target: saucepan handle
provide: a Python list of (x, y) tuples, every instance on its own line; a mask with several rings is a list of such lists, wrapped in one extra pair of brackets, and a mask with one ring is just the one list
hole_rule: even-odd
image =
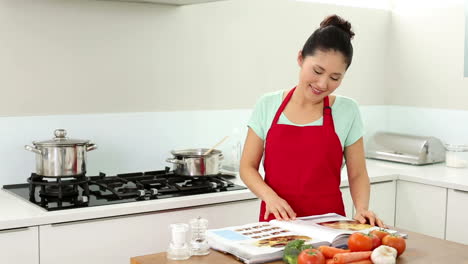
[(174, 158), (168, 158), (167, 157), (166, 162), (170, 163), (177, 164), (181, 165), (185, 163), (183, 160), (179, 160)]
[(97, 149), (97, 145), (93, 143), (91, 143), (86, 146), (86, 150), (87, 152)]
[(37, 149), (38, 148), (29, 145), (25, 145), (25, 149), (29, 151), (33, 152), (37, 154), (42, 155), (42, 154), (41, 150)]

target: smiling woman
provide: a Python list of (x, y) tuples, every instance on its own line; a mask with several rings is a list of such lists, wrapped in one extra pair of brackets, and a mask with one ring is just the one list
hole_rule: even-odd
[[(354, 35), (349, 22), (336, 15), (332, 15), (324, 19), (317, 30), (310, 36), (297, 56), (297, 62), (300, 69), (298, 84), (293, 89), (266, 94), (258, 102), (248, 124), (249, 128), (241, 161), (240, 176), (245, 183), (262, 201), (260, 212), (260, 221), (267, 221), (273, 219), (293, 219), (297, 216), (305, 216), (332, 213), (345, 214), (341, 193), (339, 188), (342, 161), (344, 155), (347, 164), (348, 178), (356, 212), (355, 218), (363, 223), (367, 221), (373, 225), (384, 225), (368, 207), (370, 187), (365, 163), (362, 137), (364, 132), (358, 106), (354, 100), (340, 96), (331, 95), (340, 85), (352, 61), (353, 51), (351, 40)], [(265, 180), (259, 174), (258, 167), (264, 155)]]

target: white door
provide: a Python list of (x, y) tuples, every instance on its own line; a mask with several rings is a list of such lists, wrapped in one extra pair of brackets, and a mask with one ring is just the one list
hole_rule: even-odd
[(394, 226), (395, 206), (396, 185), (396, 181), (388, 181), (384, 182), (371, 183), (371, 189), (369, 205), (369, 209), (375, 212), (380, 219), (382, 219), (385, 225)]
[(28, 264), (39, 264), (38, 227), (27, 227), (25, 228), (18, 228), (14, 229), (0, 230), (0, 262), (3, 263)]
[(446, 239), (449, 240), (460, 243), (468, 244), (468, 230), (466, 225), (468, 222), (468, 191), (463, 191), (450, 189), (448, 190), (447, 213), (447, 218)]
[(208, 228), (218, 228), (228, 226), (239, 225), (258, 221), (259, 203), (258, 199), (249, 200), (183, 209), (172, 210), (150, 213), (67, 223), (40, 226), (40, 243), (41, 247), (40, 264), (63, 264), (65, 259), (67, 264), (99, 263), (104, 264), (128, 264), (131, 257), (166, 251), (170, 241), (169, 224), (176, 223), (188, 223), (190, 219), (200, 216), (209, 220)]
[(395, 226), (397, 227), (443, 239), (445, 238), (445, 231), (446, 203), (447, 189), (445, 188), (399, 180), (397, 182), (396, 209)]
[(353, 201), (351, 196), (349, 187), (341, 187), (342, 197), (345, 209), (346, 217), (351, 218), (355, 217), (354, 216), (354, 210)]

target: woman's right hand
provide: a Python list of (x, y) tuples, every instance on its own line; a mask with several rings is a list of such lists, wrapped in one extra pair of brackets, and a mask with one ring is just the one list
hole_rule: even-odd
[(277, 220), (295, 220), (296, 216), (296, 214), (287, 202), (276, 194), (275, 194), (270, 197), (266, 198), (264, 201), (266, 205), (264, 219), (267, 220), (269, 215), (273, 214)]

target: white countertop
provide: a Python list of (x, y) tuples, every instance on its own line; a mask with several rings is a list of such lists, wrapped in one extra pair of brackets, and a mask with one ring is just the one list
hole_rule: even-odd
[[(81, 208), (50, 212), (0, 188), (0, 230), (6, 229), (49, 224), (115, 216), (151, 212), (229, 202), (238, 201), (257, 198), (248, 190), (243, 190), (196, 195), (181, 197), (156, 200), (141, 201), (119, 204)], [(468, 168), (459, 169), (446, 167), (444, 163), (440, 164), (417, 166), (407, 165), (390, 162), (371, 160), (367, 160), (367, 166), (369, 175), (371, 182), (379, 182), (397, 179), (461, 190), (468, 191)], [(342, 186), (348, 186), (346, 169), (342, 170)], [(233, 182), (237, 184), (243, 184), (237, 177)]]

